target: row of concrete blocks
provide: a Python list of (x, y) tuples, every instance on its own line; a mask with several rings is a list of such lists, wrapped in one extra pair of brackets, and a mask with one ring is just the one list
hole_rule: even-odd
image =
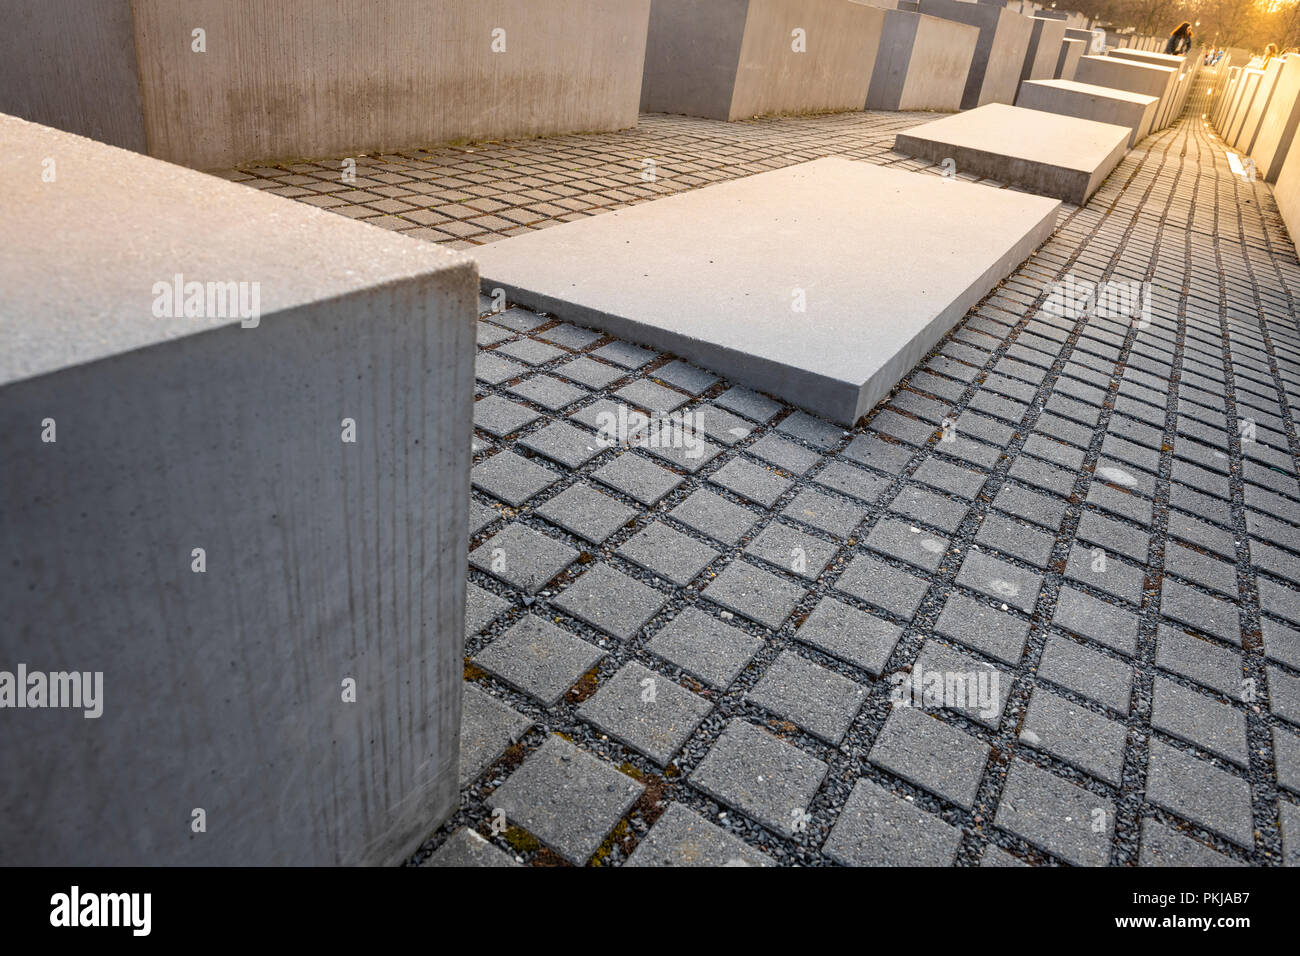
[(1216, 72), (1213, 96), (1208, 116), (1210, 124), (1218, 133), (1225, 147), (1252, 162), (1255, 176), (1267, 182), (1277, 182), (1287, 162), (1300, 118), (1300, 55), (1289, 54), (1272, 59), (1263, 66), (1233, 65)]

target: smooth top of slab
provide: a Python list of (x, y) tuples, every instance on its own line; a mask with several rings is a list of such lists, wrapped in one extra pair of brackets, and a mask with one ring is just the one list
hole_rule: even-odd
[(1098, 85), (1063, 79), (1043, 79), (1039, 80), (1027, 80), (1023, 83), (1044, 87), (1049, 87), (1062, 90), (1134, 103), (1144, 107), (1159, 102), (1159, 97)]
[[(155, 282), (172, 284), (179, 273), (186, 282), (258, 282), (260, 316), (449, 268), (472, 268), (472, 262), (462, 255), (294, 201), (48, 127), (0, 114), (0, 351), (0, 385), (241, 322), (240, 317), (160, 318), (153, 314)], [(54, 182), (42, 181), (47, 159), (53, 162)]]
[(1128, 48), (1122, 48), (1109, 51), (1109, 55), (1118, 55), (1122, 58), (1129, 56), (1149, 59), (1154, 63), (1166, 65), (1177, 68), (1181, 68), (1185, 62), (1186, 57), (1161, 53), (1154, 51), (1140, 50)]
[[(838, 158), (828, 158), (686, 192), (476, 248), (485, 287), (495, 284), (529, 292), (549, 312), (567, 306), (576, 321), (603, 325), (620, 335), (653, 330), (644, 340), (686, 355), (702, 352), (748, 367), (780, 368), (791, 382), (832, 382), (859, 390), (983, 277), (1000, 266), (1005, 255), (1060, 207), (1056, 200)], [(795, 311), (801, 293), (806, 311)]]
[(1081, 62), (1084, 60), (1095, 61), (1118, 66), (1126, 69), (1158, 71), (1167, 75), (1178, 71), (1178, 67), (1146, 62), (1133, 59), (1103, 55), (1088, 55), (1081, 58)]
[(968, 149), (1092, 173), (1109, 158), (1120, 141), (1127, 141), (1132, 132), (1129, 127), (1110, 124), (1005, 104), (988, 104), (978, 108), (914, 127), (898, 134)]

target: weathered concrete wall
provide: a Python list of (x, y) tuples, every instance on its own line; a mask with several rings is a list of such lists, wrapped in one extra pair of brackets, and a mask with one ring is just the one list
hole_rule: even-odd
[(130, 0), (38, 0), (0, 0), (0, 112), (87, 136), (117, 146), (142, 152), (147, 149), (136, 58)]
[(882, 36), (865, 108), (885, 110), (930, 110), (951, 112), (959, 109), (979, 35), (978, 29), (970, 25), (900, 10), (886, 12)]
[(1034, 18), (1031, 22), (1032, 30), (1020, 76), (1021, 81), (1054, 78), (1064, 39), (1065, 23), (1063, 19)]
[(1011, 104), (1014, 100), (1033, 28), (1032, 19), (996, 6), (952, 0), (920, 0), (920, 13), (977, 26), (980, 34), (962, 98), (961, 108), (969, 109), (990, 103)]
[[(134, 0), (146, 129), (152, 155), (196, 168), (220, 168), (255, 160), (349, 155), (463, 139), (496, 139), (635, 126), (650, 0), (347, 0), (326, 4), (311, 0), (186, 0)], [(192, 51), (191, 30), (206, 29), (206, 53)]]
[(1082, 40), (1067, 37), (1063, 40), (1053, 79), (1074, 80), (1079, 60), (1084, 54), (1088, 45)]
[(678, 113), (732, 121), (770, 113), (860, 109), (866, 98), (887, 10), (854, 0), (722, 0), (716, 4), (687, 0), (654, 0), (650, 18), (641, 106), (644, 111)]
[[(0, 727), (0, 856), (7, 864), (390, 864), (407, 856), (456, 805), (477, 274), (473, 262), (440, 248), (172, 165), (10, 117), (0, 117), (0, 230), (7, 253), (0, 260), (0, 599), (0, 670), (102, 672), (102, 715), (88, 720), (80, 709), (5, 709)], [(168, 293), (178, 276), (191, 283), (242, 283), (250, 310), (232, 318), (198, 297), (199, 315), (173, 312)], [(55, 182), (42, 181), (43, 158), (55, 157)], [(192, 830), (195, 808), (204, 811), (205, 833)], [(343, 699), (348, 679), (355, 681), (355, 704)], [(345, 419), (355, 422), (355, 442), (346, 442)]]
[(1297, 127), (1300, 123), (1300, 54), (1287, 54), (1268, 110), (1264, 113), (1251, 156), (1256, 160), (1257, 176), (1269, 182), (1275, 182), (1292, 145)]

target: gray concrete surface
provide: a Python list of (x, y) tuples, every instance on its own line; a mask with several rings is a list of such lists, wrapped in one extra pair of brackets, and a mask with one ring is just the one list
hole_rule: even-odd
[(866, 99), (886, 11), (874, 6), (847, 0), (728, 0), (704, 5), (693, 0), (654, 0), (650, 16), (640, 103), (642, 111), (684, 114), (733, 121), (760, 115), (860, 108)]
[(1097, 188), (1124, 155), (1131, 132), (1130, 128), (1002, 104), (992, 104), (900, 132), (895, 137), (895, 150), (936, 163), (951, 156), (958, 172), (992, 177), (1043, 195), (1081, 205)]
[(1032, 30), (1020, 76), (1021, 81), (1035, 79), (1050, 79), (1054, 78), (1065, 38), (1065, 20), (1042, 18), (1033, 18), (1031, 22)]
[(1238, 143), (1246, 120), (1260, 92), (1265, 71), (1249, 69), (1244, 72), (1241, 84), (1241, 92), (1237, 99), (1230, 116), (1222, 132), (1224, 143), (1234, 149), (1239, 149)]
[[(460, 255), (186, 169), (10, 117), (0, 117), (0, 204), (5, 210), (0, 273), (0, 525), (1, 659), (6, 670), (102, 673), (101, 716), (87, 720), (79, 709), (6, 710), (0, 726), (0, 855), (7, 863), (76, 866), (119, 864), (307, 865), (392, 863), (406, 856), (455, 808), (461, 698), (476, 284), (474, 264)], [(205, 288), (175, 311), (170, 292), (176, 283), (244, 283), (248, 308), (232, 316)], [(45, 158), (56, 159), (54, 180), (41, 177)]]
[(666, 349), (837, 422), (850, 424), (895, 386), (900, 374), (942, 336), (954, 320), (1035, 249), (1054, 224), (1058, 203), (1037, 197), (929, 178), (839, 159), (823, 159), (494, 243), (476, 251), (485, 289), (504, 288), (509, 299), (645, 345)]
[(980, 34), (963, 93), (961, 107), (966, 110), (990, 103), (1013, 103), (1034, 25), (1031, 19), (997, 6), (953, 0), (921, 0), (919, 10), (923, 14), (977, 26)]
[(922, 110), (953, 112), (960, 109), (962, 96), (980, 34), (975, 27), (900, 9), (886, 13), (878, 52), (866, 102), (866, 109), (899, 111)]
[(1088, 55), (1080, 59), (1074, 79), (1079, 82), (1110, 87), (1160, 98), (1154, 129), (1158, 131), (1163, 108), (1170, 96), (1178, 71), (1170, 67), (1164, 67), (1124, 60), (1117, 57)]
[(1239, 133), (1232, 144), (1247, 156), (1253, 154), (1256, 139), (1262, 125), (1265, 114), (1270, 110), (1277, 87), (1287, 62), (1285, 57), (1275, 57), (1265, 68), (1259, 81), (1253, 101), (1246, 112)]
[(1165, 54), (1160, 51), (1113, 49), (1108, 51), (1109, 56), (1175, 69), (1178, 73), (1173, 82), (1171, 95), (1163, 102), (1154, 123), (1153, 128), (1160, 129), (1168, 125), (1174, 112), (1182, 104), (1181, 79), (1188, 71), (1189, 57)]
[(1079, 60), (1085, 53), (1088, 45), (1083, 41), (1066, 36), (1062, 43), (1053, 78), (1069, 80), (1074, 80)]
[(1268, 182), (1275, 182), (1292, 144), (1297, 126), (1300, 122), (1300, 54), (1287, 54), (1284, 58), (1285, 64), (1273, 93), (1269, 108), (1263, 115), (1251, 154), (1256, 162), (1258, 176)]
[(1031, 80), (1022, 83), (1016, 102), (1017, 106), (1118, 125), (1129, 126), (1132, 132), (1128, 142), (1130, 149), (1149, 133), (1159, 101), (1157, 97), (1083, 83), (1053, 79), (1049, 80)]

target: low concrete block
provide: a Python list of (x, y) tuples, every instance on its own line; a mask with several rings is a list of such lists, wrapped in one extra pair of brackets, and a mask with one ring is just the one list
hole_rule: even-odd
[(1014, 100), (1033, 29), (1033, 21), (1017, 13), (986, 3), (971, 3), (960, 0), (920, 0), (920, 13), (978, 27), (979, 38), (962, 97), (961, 109), (970, 109), (990, 103), (1010, 104)]
[(1149, 133), (1159, 101), (1156, 97), (1111, 88), (1060, 80), (1032, 80), (1022, 83), (1016, 102), (1017, 106), (1118, 125), (1127, 126), (1132, 130), (1127, 146), (1133, 147)]
[(876, 110), (929, 110), (951, 112), (959, 109), (979, 37), (979, 30), (973, 26), (901, 10), (886, 12), (880, 45), (866, 100), (866, 108)]
[(974, 173), (1077, 204), (1085, 202), (1125, 154), (1131, 128), (1002, 104), (990, 105), (918, 126), (896, 134), (895, 150), (935, 162), (952, 157), (959, 173)]
[(1161, 102), (1157, 109), (1157, 118), (1152, 131), (1160, 128), (1158, 124), (1162, 109), (1171, 93), (1177, 70), (1108, 56), (1083, 56), (1080, 61), (1075, 77), (1078, 82), (1115, 88), (1145, 95), (1157, 96)]
[(652, 0), (641, 97), (641, 111), (686, 114), (733, 121), (771, 113), (860, 109), (866, 100), (887, 11), (864, 3), (829, 0), (725, 0), (715, 3), (700, 3), (695, 0)]
[(98, 718), (86, 719), (81, 708), (4, 710), (0, 725), (0, 858), (15, 865), (279, 865), (391, 864), (403, 860), (456, 807), (477, 283), (473, 262), (452, 252), (287, 200), (16, 118), (0, 116), (0, 199), (5, 255), (0, 259), (0, 579), (0, 671), (102, 675)]
[(1245, 155), (1252, 155), (1257, 135), (1261, 127), (1265, 113), (1269, 110), (1281, 75), (1287, 64), (1284, 58), (1275, 57), (1266, 66), (1259, 80), (1253, 100), (1246, 111), (1239, 131), (1231, 144)]
[(684, 193), (477, 248), (484, 289), (503, 288), (511, 300), (678, 355), (840, 423), (850, 424), (875, 405), (963, 314), (1050, 235), (1060, 203), (1040, 197), (830, 157)]
[(1257, 176), (1268, 182), (1275, 182), (1291, 147), (1297, 127), (1300, 123), (1300, 54), (1287, 54), (1268, 108), (1263, 115), (1251, 154), (1256, 163)]
[(1241, 83), (1241, 91), (1238, 96), (1222, 132), (1223, 142), (1235, 149), (1246, 118), (1260, 88), (1264, 75), (1264, 70), (1248, 69), (1243, 72)]
[(1053, 78), (1071, 80), (1075, 78), (1079, 60), (1085, 53), (1087, 45), (1083, 40), (1066, 37), (1062, 42)]
[(1051, 79), (1055, 76), (1065, 37), (1065, 21), (1060, 19), (1034, 18), (1031, 22), (1032, 29), (1020, 78), (1022, 82), (1028, 80)]
[(1174, 76), (1169, 95), (1162, 101), (1153, 125), (1154, 129), (1161, 129), (1168, 125), (1177, 114), (1177, 109), (1181, 104), (1182, 79), (1186, 71), (1186, 57), (1145, 50), (1109, 50), (1107, 55), (1169, 68), (1179, 71)]
[(1223, 115), (1235, 93), (1236, 87), (1240, 77), (1242, 67), (1228, 67), (1226, 75), (1220, 70), (1221, 77), (1216, 81), (1210, 117), (1212, 127), (1217, 131), (1221, 129)]

